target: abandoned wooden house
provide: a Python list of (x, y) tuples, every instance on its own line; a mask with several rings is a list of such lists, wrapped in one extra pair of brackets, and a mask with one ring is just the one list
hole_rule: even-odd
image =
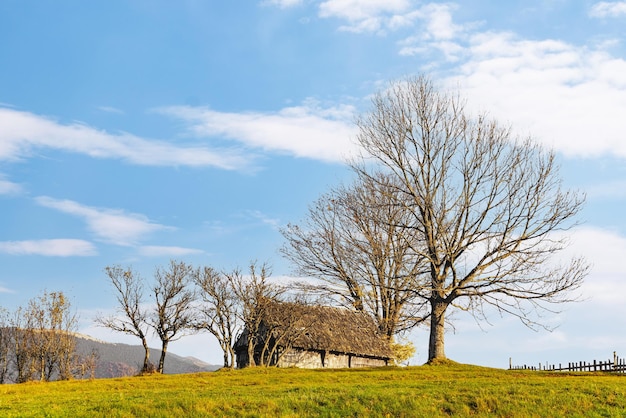
[(387, 366), (392, 360), (392, 354), (388, 341), (380, 335), (375, 321), (367, 314), (343, 308), (323, 306), (314, 306), (292, 303), (271, 302), (261, 312), (258, 330), (252, 334), (245, 328), (234, 345), (237, 367), (242, 368), (250, 365), (250, 353), (254, 356), (254, 364), (283, 367), (320, 368), (346, 368)]

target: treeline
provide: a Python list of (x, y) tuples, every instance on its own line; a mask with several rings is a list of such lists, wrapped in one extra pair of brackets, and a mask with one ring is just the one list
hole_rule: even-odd
[[(270, 280), (271, 268), (267, 263), (250, 262), (247, 269), (220, 270), (206, 266), (196, 267), (182, 261), (171, 260), (168, 265), (156, 267), (152, 279), (147, 279), (129, 266), (110, 266), (103, 269), (117, 300), (116, 313), (98, 314), (95, 319), (96, 324), (114, 331), (137, 337), (144, 350), (143, 363), (139, 365), (139, 373), (163, 373), (169, 343), (196, 332), (208, 332), (216, 338), (223, 353), (223, 367), (230, 368), (235, 366), (234, 346), (238, 336), (243, 336), (240, 343), (246, 349), (250, 366), (268, 366), (277, 355), (275, 344), (287, 347), (312, 324), (304, 324), (299, 313), (302, 306), (319, 301), (313, 293), (292, 284), (279, 284)], [(31, 381), (65, 380), (79, 378), (94, 378), (99, 356), (96, 351), (83, 356), (76, 352), (76, 332), (78, 317), (72, 310), (68, 298), (61, 292), (45, 292), (30, 300), (26, 306), (17, 308), (13, 313), (0, 309), (0, 383), (21, 383)], [(161, 340), (160, 356), (156, 365), (151, 361), (148, 340), (153, 334)], [(413, 344), (392, 344), (400, 361), (414, 354)], [(271, 325), (262, 321), (271, 317), (278, 323)], [(275, 334), (281, 336), (279, 341), (274, 339)]]
[[(137, 337), (144, 348), (145, 353), (141, 373), (155, 372), (162, 373), (169, 343), (189, 334), (204, 331), (211, 333), (217, 340), (223, 352), (223, 366), (229, 368), (234, 367), (235, 355), (233, 345), (238, 334), (246, 330), (246, 344), (251, 354), (259, 342), (261, 322), (271, 302), (285, 303), (284, 307), (305, 304), (305, 293), (296, 293), (293, 288), (269, 282), (271, 271), (269, 265), (251, 262), (246, 272), (238, 268), (228, 271), (220, 271), (212, 267), (196, 267), (181, 261), (172, 260), (167, 267), (157, 267), (152, 280), (148, 281), (130, 267), (114, 266), (105, 268), (105, 272), (114, 290), (118, 304), (116, 313), (112, 315), (98, 315), (95, 322), (109, 329)], [(148, 346), (148, 338), (151, 333), (161, 339), (161, 354), (157, 366), (152, 363)], [(264, 355), (254, 364), (254, 355), (250, 355), (253, 365), (267, 365)]]
[(76, 354), (76, 338), (74, 334), (78, 319), (71, 309), (70, 300), (61, 292), (44, 292), (40, 295), (31, 299), (25, 307), (18, 307), (13, 313), (0, 308), (0, 383), (21, 383), (31, 381), (46, 381), (93, 377), (97, 359), (97, 353), (83, 356)]

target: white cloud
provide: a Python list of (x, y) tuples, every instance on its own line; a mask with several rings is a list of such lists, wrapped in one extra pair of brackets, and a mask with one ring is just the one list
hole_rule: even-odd
[(21, 192), (22, 188), (19, 184), (11, 182), (7, 180), (0, 174), (0, 195), (6, 195), (17, 194)]
[(278, 229), (280, 225), (280, 220), (276, 218), (272, 218), (268, 216), (260, 211), (256, 210), (251, 210), (246, 212), (249, 216), (274, 229)]
[(8, 241), (0, 242), (0, 252), (12, 255), (36, 255), (62, 257), (79, 256), (92, 256), (98, 254), (92, 243), (83, 240), (73, 239), (45, 239), (42, 240)]
[(139, 252), (142, 256), (153, 257), (165, 257), (169, 256), (176, 257), (195, 254), (200, 254), (204, 252), (198, 249), (188, 248), (173, 246), (143, 246), (139, 248)]
[(451, 12), (457, 7), (449, 4), (437, 4), (431, 3), (420, 9), (418, 16), (426, 21), (427, 36), (437, 40), (448, 40), (454, 38), (463, 28), (457, 25), (453, 21)]
[(297, 6), (303, 3), (303, 0), (266, 0), (262, 2), (262, 4), (276, 6), (283, 9), (291, 7)]
[(451, 3), (428, 3), (419, 8), (413, 8), (411, 2), (402, 0), (392, 1), (329, 0), (320, 5), (320, 17), (327, 18), (334, 17), (347, 21), (349, 25), (343, 25), (338, 29), (357, 33), (370, 32), (378, 32), (384, 34), (387, 30), (394, 31), (415, 26), (418, 21), (424, 23), (417, 29), (415, 34), (400, 41), (400, 55), (410, 56), (434, 50), (442, 52), (448, 61), (455, 61), (463, 50), (458, 41), (458, 37), (466, 32), (471, 25), (467, 27), (453, 23), (452, 12), (457, 6)]
[(243, 113), (228, 113), (202, 108), (184, 106), (161, 108), (160, 112), (182, 119), (190, 124), (190, 130), (197, 135), (202, 137), (223, 136), (242, 143), (249, 147), (289, 154), (298, 157), (303, 157), (332, 162), (342, 162), (354, 152), (355, 147), (352, 141), (356, 133), (352, 119), (354, 110), (351, 106), (334, 107), (323, 109), (312, 103), (305, 103), (304, 105), (286, 108), (274, 113), (247, 112)]
[(350, 24), (340, 26), (340, 30), (348, 31), (357, 33), (366, 32), (377, 32), (386, 27), (393, 30), (405, 26), (410, 23), (411, 18), (407, 15), (410, 11), (411, 2), (407, 0), (328, 0), (321, 3), (319, 7), (319, 16), (323, 18), (336, 18), (345, 20)]
[(31, 113), (0, 107), (0, 160), (17, 160), (26, 156), (35, 148), (50, 148), (87, 155), (96, 158), (110, 158), (126, 160), (134, 164), (153, 166), (212, 166), (224, 169), (236, 169), (247, 168), (250, 159), (232, 150), (215, 150), (205, 147), (192, 146), (186, 147), (178, 147), (162, 141), (149, 140), (125, 133), (112, 134), (81, 124), (61, 124), (49, 119)]
[[(456, 68), (446, 70), (446, 84), (454, 89), (461, 88), (473, 108), (487, 111), (503, 123), (510, 123), (515, 131), (523, 136), (532, 135), (538, 141), (570, 157), (597, 157), (609, 155), (626, 159), (626, 142), (624, 138), (623, 114), (626, 107), (626, 60), (612, 55), (607, 51), (611, 44), (580, 46), (557, 40), (529, 40), (509, 32), (480, 32), (476, 23), (454, 23), (453, 12), (459, 6), (449, 3), (429, 3), (413, 10), (409, 2), (393, 2), (373, 1), (357, 6), (352, 0), (333, 0), (320, 4), (320, 16), (343, 18), (356, 28), (371, 25), (372, 29), (382, 25), (390, 29), (413, 26), (419, 21), (423, 23), (414, 34), (399, 41), (401, 55), (425, 55), (430, 63), (426, 66), (430, 72), (445, 69), (450, 62), (458, 63)], [(599, 2), (594, 8), (596, 14), (616, 15), (626, 8), (626, 2)], [(432, 52), (443, 53), (444, 60), (433, 59)], [(385, 16), (392, 18), (383, 22)]]
[[(596, 157), (608, 155), (626, 158), (626, 143), (623, 139), (623, 115), (626, 103), (626, 60), (608, 54), (607, 45), (579, 46), (558, 40), (528, 40), (509, 32), (480, 32), (474, 23), (459, 25), (453, 19), (454, 4), (429, 4), (404, 14), (407, 25), (418, 19), (424, 22), (424, 27), (411, 36), (399, 41), (401, 55), (424, 55), (429, 57), (429, 70), (443, 70), (450, 61), (460, 63), (452, 70), (447, 70), (445, 83), (453, 89), (460, 87), (474, 109), (487, 111), (502, 122), (512, 124), (514, 130), (522, 136), (531, 135), (538, 141), (568, 156), (579, 157)], [(601, 10), (620, 10), (626, 2), (614, 3), (598, 3)], [(432, 52), (443, 53), (444, 60), (432, 59)]]
[(128, 213), (118, 209), (105, 209), (86, 206), (70, 200), (59, 200), (43, 196), (36, 198), (37, 203), (42, 206), (54, 209), (81, 218), (86, 222), (89, 229), (99, 238), (103, 240), (117, 245), (126, 246), (134, 245), (138, 241), (145, 235), (159, 230), (172, 229), (168, 227), (159, 224), (153, 223), (145, 216), (140, 214)]
[(407, 10), (410, 5), (410, 1), (406, 0), (326, 0), (321, 3), (319, 7), (319, 13), (321, 17), (335, 17), (345, 19), (353, 22), (379, 16), (383, 14), (396, 14)]
[(590, 10), (589, 15), (596, 18), (615, 17), (626, 16), (626, 1), (620, 1), (618, 2), (601, 2), (594, 4)]
[(595, 199), (593, 198), (616, 200), (626, 199), (626, 179), (620, 180), (598, 183), (592, 183), (585, 186), (584, 188), (589, 199)]
[(576, 46), (557, 40), (533, 41), (522, 39), (511, 33), (476, 33), (471, 38), (466, 61), (460, 66), (455, 76), (448, 79), (448, 84), (454, 88), (460, 86), (472, 106), (488, 111), (502, 122), (511, 123), (516, 131), (523, 135), (531, 134), (540, 142), (559, 151), (568, 156), (595, 157), (606, 155), (626, 157), (626, 143), (623, 139), (623, 113), (626, 108), (626, 61), (609, 55), (605, 51)]
[(424, 23), (417, 29), (415, 34), (404, 39), (398, 42), (400, 49), (399, 54), (407, 56), (430, 53), (434, 51), (438, 51), (444, 55), (445, 61), (452, 62), (457, 61), (464, 56), (466, 49), (465, 44), (469, 35), (470, 30), (475, 24), (471, 23), (463, 25), (456, 24), (453, 20), (452, 12), (458, 7), (456, 5), (447, 3), (443, 4), (430, 3), (425, 5), (419, 9), (410, 14), (412, 20), (418, 20)]
[(624, 315), (624, 295), (626, 295), (626, 267), (623, 262), (623, 258), (626, 253), (626, 238), (613, 231), (592, 227), (581, 227), (574, 230), (571, 237), (571, 246), (567, 249), (566, 254), (575, 255), (583, 254), (592, 267), (590, 273), (581, 290), (581, 294), (604, 311), (611, 309), (621, 310)]
[(102, 111), (108, 113), (121, 114), (125, 113), (122, 110), (114, 107), (108, 106), (99, 106), (98, 109)]

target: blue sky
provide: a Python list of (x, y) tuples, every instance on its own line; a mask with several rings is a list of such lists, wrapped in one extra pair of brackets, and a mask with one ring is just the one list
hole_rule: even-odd
[[(344, 161), (355, 152), (353, 117), (369, 108), (370, 96), (394, 79), (425, 72), (440, 86), (460, 89), (472, 109), (483, 110), (557, 152), (565, 185), (586, 192), (588, 199), (567, 254), (583, 254), (594, 267), (582, 291), (585, 299), (544, 320), (558, 329), (552, 332), (527, 330), (517, 319), (491, 315), (490, 325), (478, 324), (469, 315), (458, 313), (446, 341), (447, 356), (460, 362), (506, 368), (510, 356), (514, 363), (562, 362), (610, 358), (613, 351), (626, 357), (626, 338), (615, 331), (626, 326), (626, 265), (626, 222), (623, 217), (626, 195), (626, 2), (545, 0), (517, 2), (423, 2), (408, 0), (282, 0), (238, 2), (137, 0), (108, 2), (3, 0), (0, 5), (0, 305), (11, 310), (44, 290), (61, 290), (70, 296), (81, 318), (80, 331), (109, 340), (135, 341), (92, 326), (93, 315), (114, 309), (115, 302), (102, 269), (111, 264), (131, 265), (147, 277), (171, 258), (228, 270), (254, 259), (271, 262), (276, 277), (287, 278), (293, 271), (277, 250), (282, 244), (279, 226), (302, 220), (308, 204), (330, 187), (351, 178)], [(198, 335), (176, 342), (170, 350), (219, 364), (222, 355), (210, 335)], [(427, 360), (426, 331), (417, 330), (411, 336), (417, 347), (416, 364)]]

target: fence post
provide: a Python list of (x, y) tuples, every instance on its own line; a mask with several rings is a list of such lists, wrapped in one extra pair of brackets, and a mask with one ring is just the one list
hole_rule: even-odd
[(615, 369), (617, 365), (617, 358), (616, 351), (614, 351), (613, 354), (614, 359), (613, 362), (613, 368)]

